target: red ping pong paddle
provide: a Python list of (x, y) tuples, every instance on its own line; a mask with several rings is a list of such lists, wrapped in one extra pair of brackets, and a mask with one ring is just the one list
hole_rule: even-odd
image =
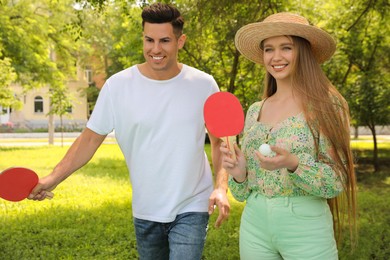
[(207, 128), (209, 132), (215, 136), (223, 139), (227, 143), (228, 147), (232, 153), (234, 160), (235, 158), (235, 153), (233, 144), (233, 140), (236, 135), (240, 134), (244, 126), (244, 113), (240, 102), (236, 96), (229, 92), (217, 92), (208, 97), (204, 105), (204, 117)]
[[(36, 173), (28, 168), (18, 167), (14, 167), (4, 170), (0, 175), (0, 197), (6, 200), (16, 202), (20, 201), (28, 197), (33, 189), (38, 183), (39, 179)], [(46, 193), (49, 198), (53, 198), (53, 193), (46, 191)]]

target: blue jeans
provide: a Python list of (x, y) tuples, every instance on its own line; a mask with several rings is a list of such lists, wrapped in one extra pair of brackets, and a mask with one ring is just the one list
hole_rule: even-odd
[(137, 249), (141, 260), (156, 260), (161, 259), (180, 260), (184, 259), (189, 260), (197, 260), (201, 259), (207, 232), (209, 216), (207, 212), (190, 212), (177, 215), (175, 221), (168, 223), (163, 223), (150, 221), (134, 218), (134, 222), (137, 244)]

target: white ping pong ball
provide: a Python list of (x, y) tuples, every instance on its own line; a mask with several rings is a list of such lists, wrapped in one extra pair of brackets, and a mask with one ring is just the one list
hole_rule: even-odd
[(259, 148), (259, 151), (262, 155), (267, 156), (271, 155), (272, 149), (271, 151), (270, 145), (266, 144), (262, 144)]

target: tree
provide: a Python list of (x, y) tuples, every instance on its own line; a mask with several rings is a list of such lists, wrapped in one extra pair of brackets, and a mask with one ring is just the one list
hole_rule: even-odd
[(0, 7), (0, 14), (1, 18), (0, 29), (0, 49), (2, 59), (8, 58), (17, 76), (16, 81), (20, 83), (27, 89), (53, 83), (57, 81), (55, 72), (65, 75), (74, 73), (74, 60), (73, 51), (77, 50), (77, 46), (74, 46), (72, 34), (70, 27), (72, 20), (70, 1), (63, 2), (63, 4), (56, 3), (56, 1), (45, 0), (35, 1), (21, 0), (19, 1), (5, 1)]
[[(263, 68), (243, 58), (234, 46), (234, 37), (237, 30), (245, 24), (263, 20), (269, 14), (282, 11), (297, 12), (308, 18), (311, 23), (325, 29), (337, 39), (337, 52), (331, 60), (322, 65), (329, 78), (345, 96), (351, 108), (352, 117), (354, 125), (366, 125), (375, 132), (375, 125), (388, 124), (388, 105), (389, 39), (388, 4), (386, 0), (330, 1), (278, 1), (222, 0), (216, 5), (213, 1), (201, 0), (184, 0), (168, 1), (174, 3), (181, 11), (186, 21), (184, 32), (187, 34), (188, 40), (183, 50), (179, 52), (180, 61), (212, 74), (215, 78), (222, 90), (232, 92), (239, 97), (245, 110), (260, 97), (264, 72)], [(93, 46), (93, 55), (100, 57), (108, 76), (124, 68), (143, 61), (140, 13), (144, 5), (156, 1), (139, 1), (123, 0), (119, 1), (79, 0), (80, 6), (78, 17), (81, 22), (78, 28), (82, 28), (83, 38), (88, 46)], [(376, 106), (362, 106), (362, 102), (369, 104), (376, 104)], [(373, 131), (375, 148), (376, 146), (376, 135)], [(84, 48), (86, 53), (92, 49)]]
[(212, 1), (199, 0), (195, 1), (178, 1), (178, 5), (187, 21), (185, 28), (188, 39), (180, 57), (184, 62), (189, 64), (213, 75), (222, 90), (231, 92), (238, 96), (245, 111), (255, 101), (259, 99), (260, 92), (264, 74), (262, 68), (242, 57), (234, 45), (234, 39), (236, 31), (241, 27), (246, 24), (262, 20), (267, 15), (278, 10), (281, 6), (275, 1), (255, 1), (221, 0), (217, 6)]
[(14, 95), (9, 86), (10, 86), (12, 82), (16, 79), (16, 74), (11, 66), (10, 58), (6, 58), (2, 60), (0, 58), (0, 107), (10, 107), (14, 109), (18, 109), (21, 105), (20, 101), (16, 99)]
[(388, 13), (388, 3), (379, 1), (365, 0), (354, 2), (353, 8), (342, 10), (333, 24), (336, 28), (339, 40), (339, 51), (334, 64), (336, 68), (333, 70), (334, 80), (343, 93), (349, 103), (354, 124), (358, 126), (367, 126), (373, 135), (374, 147), (373, 164), (376, 171), (379, 169), (376, 127), (377, 126), (390, 124), (390, 98), (389, 57), (390, 45)]
[[(82, 46), (79, 40), (82, 34), (80, 12), (74, 8), (72, 0), (57, 1), (47, 0), (42, 0), (34, 1), (28, 0), (10, 1), (4, 0), (0, 6), (0, 59), (3, 60), (3, 65), (7, 62), (9, 69), (5, 72), (4, 77), (12, 77), (12, 82), (19, 83), (27, 92), (31, 89), (47, 86), (52, 90), (52, 93), (62, 93), (61, 99), (52, 98), (50, 106), (56, 110), (49, 111), (49, 129), (54, 129), (51, 133), (49, 130), (49, 144), (55, 128), (51, 128), (54, 113), (59, 112), (62, 119), (62, 114), (61, 109), (55, 109), (62, 106), (62, 102), (70, 102), (70, 98), (64, 88), (66, 81), (75, 78), (76, 67), (75, 65), (79, 55), (79, 50)], [(1, 92), (9, 94), (1, 96), (0, 102), (10, 105), (11, 91), (9, 84), (1, 86), (7, 89)], [(58, 105), (52, 102), (60, 102)]]
[(64, 133), (63, 124), (63, 116), (69, 114), (68, 110), (72, 105), (72, 100), (68, 93), (67, 89), (64, 85), (60, 85), (55, 87), (50, 90), (50, 111), (47, 115), (57, 115), (60, 117), (61, 139), (61, 143), (63, 147), (63, 131)]

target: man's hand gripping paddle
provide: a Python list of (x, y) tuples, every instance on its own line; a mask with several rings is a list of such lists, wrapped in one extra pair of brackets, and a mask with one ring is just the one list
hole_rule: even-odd
[(229, 149), (232, 153), (232, 158), (235, 159), (234, 140), (236, 135), (240, 134), (244, 126), (244, 113), (241, 105), (239, 100), (232, 93), (228, 92), (217, 92), (210, 96), (206, 101), (204, 105), (204, 117), (207, 129), (210, 133), (226, 142)]
[[(37, 174), (33, 171), (29, 169), (21, 167), (15, 167), (4, 170), (0, 175), (0, 197), (6, 200), (16, 202), (23, 200), (28, 197), (33, 189), (38, 183), (39, 179)], [(51, 199), (53, 197), (53, 193), (46, 191), (47, 197)]]

